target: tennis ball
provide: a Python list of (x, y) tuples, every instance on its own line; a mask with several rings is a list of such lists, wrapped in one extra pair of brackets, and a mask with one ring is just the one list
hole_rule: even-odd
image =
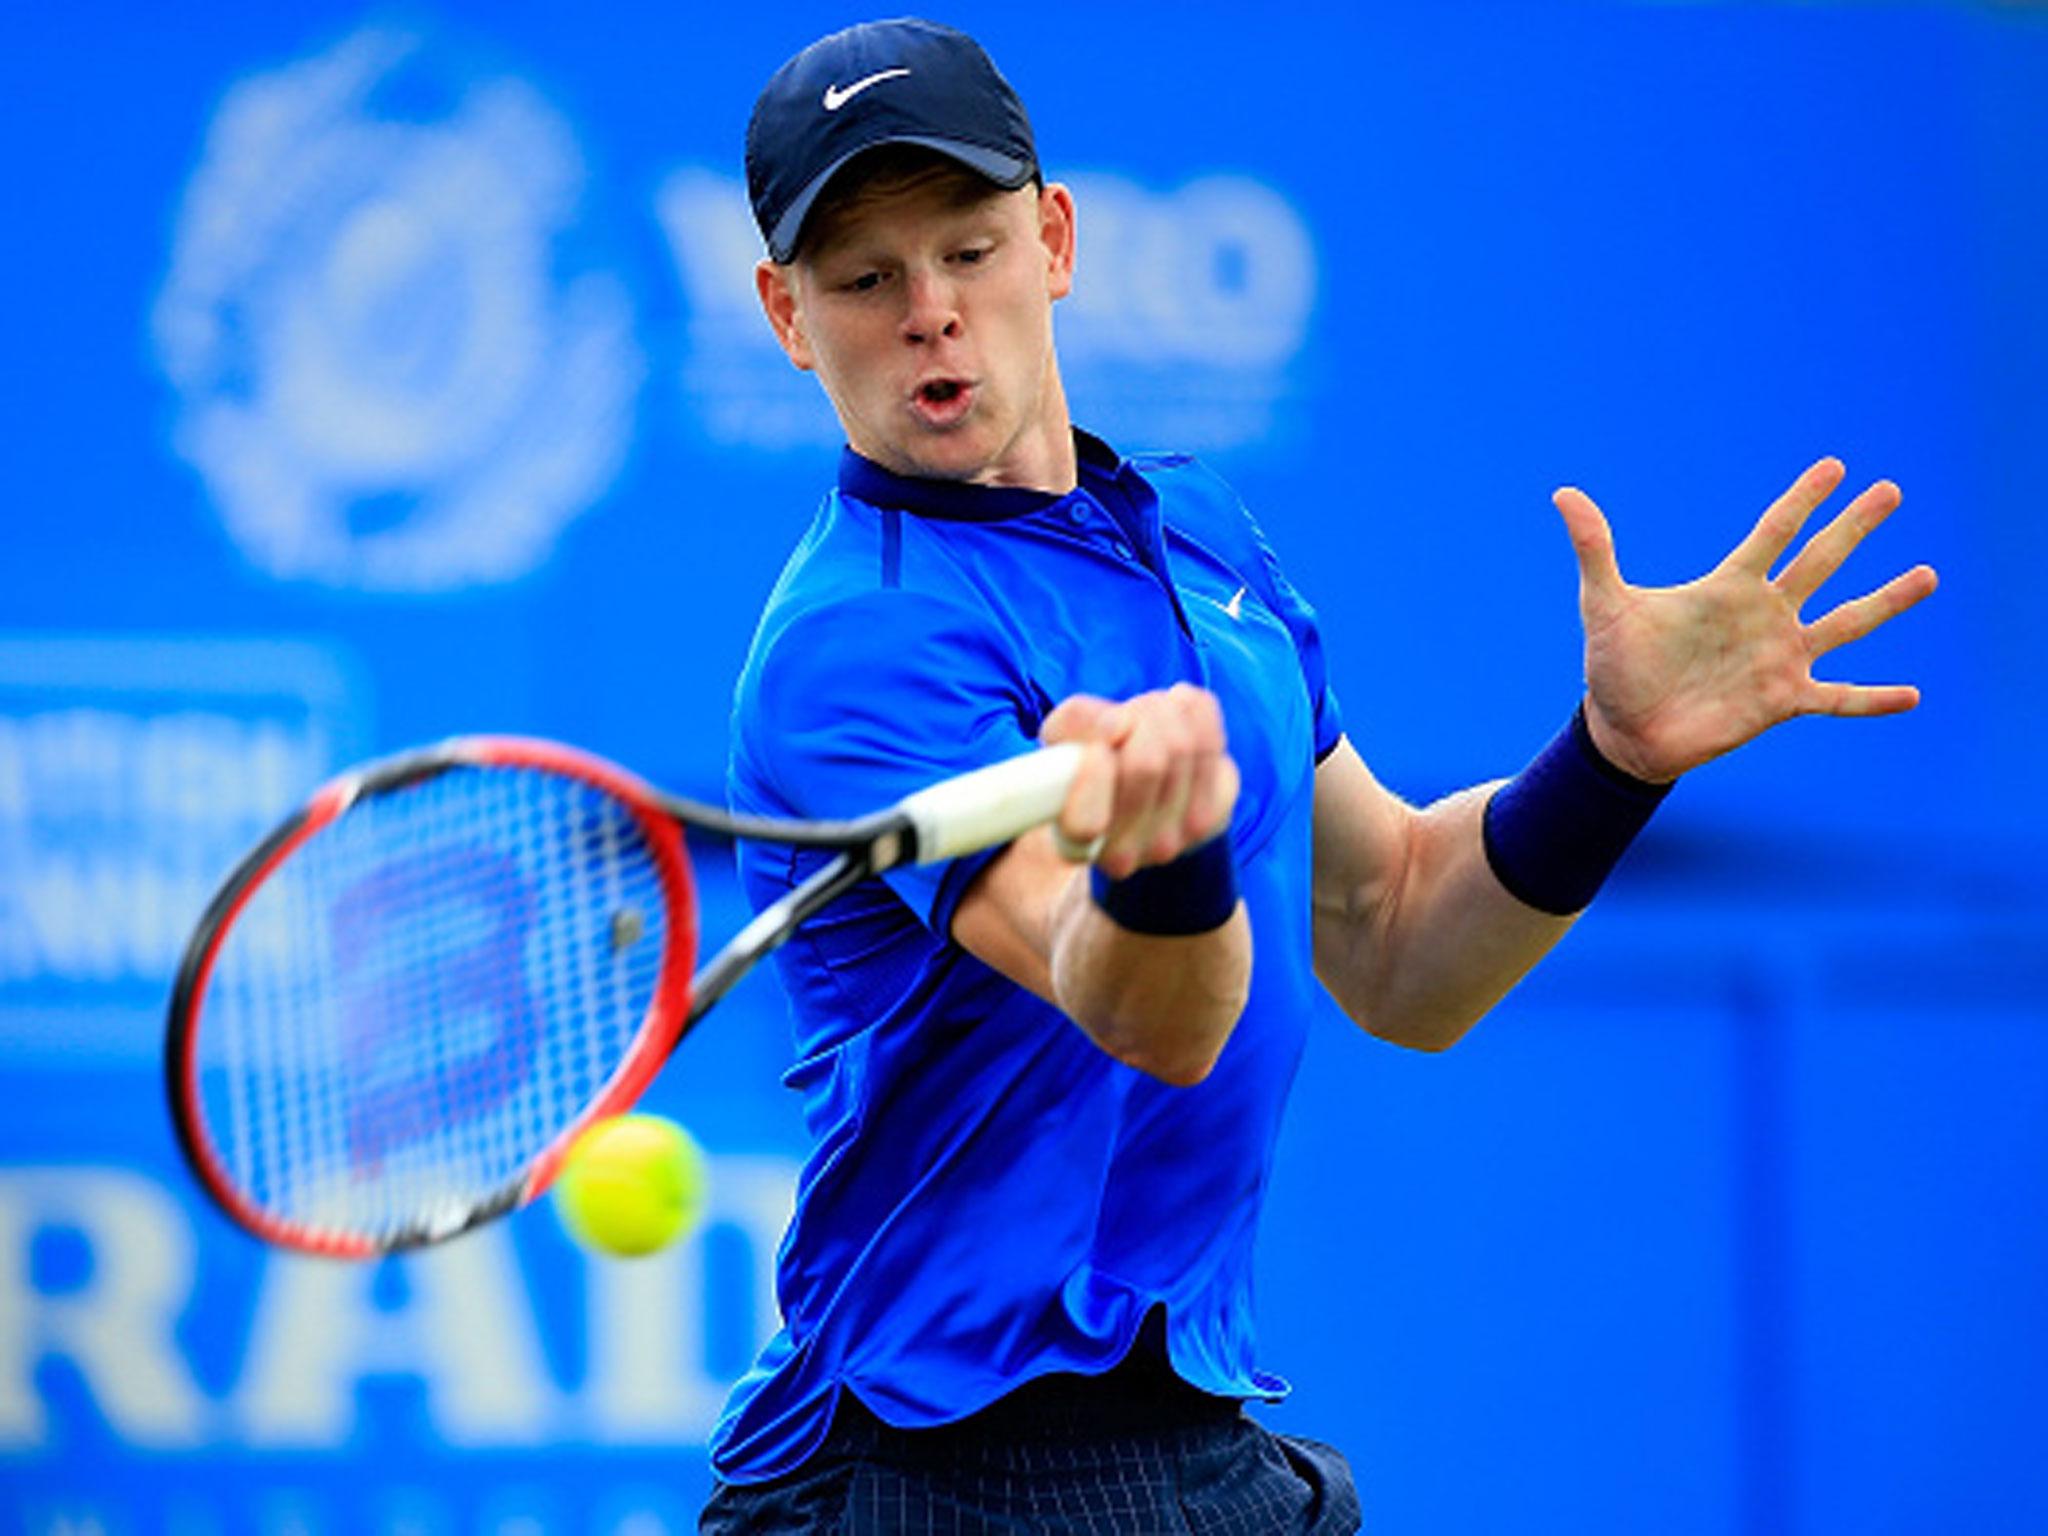
[(553, 1187), (556, 1209), (572, 1236), (586, 1247), (621, 1258), (655, 1253), (698, 1224), (705, 1208), (708, 1180), (707, 1160), (701, 1148), (680, 1126), (664, 1117), (635, 1113), (597, 1121), (576, 1138)]

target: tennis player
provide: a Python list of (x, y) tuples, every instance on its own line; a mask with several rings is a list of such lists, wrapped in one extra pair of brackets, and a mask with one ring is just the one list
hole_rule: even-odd
[[(1565, 932), (1679, 775), (1796, 714), (1878, 715), (1913, 707), (1915, 690), (1815, 682), (1813, 659), (1872, 630), (1934, 590), (1924, 566), (1807, 624), (1799, 610), (1900, 497), (1889, 482), (1870, 486), (1771, 577), (1805, 521), (1844, 478), (1832, 459), (1806, 470), (1714, 572), (1674, 590), (1626, 584), (1602, 513), (1577, 490), (1555, 497), (1581, 568), (1588, 690), (1568, 724), (1520, 775), (1416, 810), (1382, 789), (1345, 735), (1312, 612), (1227, 484), (1184, 454), (1124, 454), (1072, 425), (1053, 342), (1052, 308), (1075, 280), (1077, 208), (1068, 188), (1042, 177), (1024, 106), (980, 48), (957, 30), (903, 19), (824, 37), (777, 71), (757, 101), (746, 143), (750, 195), (767, 246), (758, 295), (788, 358), (823, 384), (848, 439), (837, 477), (769, 601), (736, 693), (730, 791), (739, 810), (810, 818), (848, 815), (1045, 740), (1085, 743), (1086, 763), (1055, 828), (946, 866), (901, 870), (856, 889), (780, 951), (798, 1034), (793, 1086), (815, 1139), (778, 1269), (784, 1326), (733, 1395), (715, 1438), (706, 1532), (1348, 1532), (1361, 1505), (1342, 1456), (1322, 1444), (1269, 1434), (1242, 1407), (1288, 1390), (1256, 1357), (1250, 1289), (1252, 1246), (1278, 1125), (1319, 984), (1372, 1034), (1427, 1051), (1456, 1042)], [(806, 876), (813, 855), (748, 844), (740, 872), (757, 906)]]

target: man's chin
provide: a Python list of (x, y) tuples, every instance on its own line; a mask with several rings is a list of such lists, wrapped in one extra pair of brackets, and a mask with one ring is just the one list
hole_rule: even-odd
[(925, 429), (893, 434), (886, 441), (853, 442), (857, 452), (895, 473), (914, 478), (992, 485), (1015, 485), (1035, 483), (1017, 476), (1019, 465), (1013, 460), (1023, 439), (1016, 435), (1002, 437), (986, 416), (978, 414), (942, 429)]
[(977, 482), (994, 475), (997, 455), (987, 444), (975, 440), (975, 434), (954, 430), (925, 434), (912, 443), (893, 445), (892, 462), (884, 460), (885, 466), (912, 477), (961, 482)]

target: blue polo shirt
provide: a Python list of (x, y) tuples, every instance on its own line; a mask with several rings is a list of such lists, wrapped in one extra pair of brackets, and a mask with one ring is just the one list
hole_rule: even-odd
[[(776, 956), (793, 1011), (797, 1060), (784, 1081), (801, 1096), (813, 1144), (777, 1267), (783, 1327), (733, 1394), (711, 1444), (717, 1475), (743, 1483), (790, 1472), (819, 1446), (843, 1389), (893, 1425), (922, 1428), (960, 1418), (1046, 1372), (1101, 1373), (1121, 1359), (1157, 1307), (1172, 1367), (1192, 1385), (1219, 1395), (1277, 1397), (1288, 1388), (1255, 1362), (1251, 1288), (1253, 1240), (1281, 1114), (1315, 1005), (1309, 938), (1313, 769), (1341, 735), (1313, 614), (1288, 583), (1254, 522), (1226, 483), (1186, 456), (1125, 458), (1078, 432), (1081, 485), (1067, 496), (898, 478), (852, 453), (772, 593), (736, 690), (729, 794), (737, 811), (818, 819), (863, 814), (948, 775), (1027, 752), (1056, 702), (1082, 692), (1114, 699), (1190, 681), (1217, 693), (1243, 784), (1231, 826), (1255, 946), (1250, 1001), (1212, 1074), (1199, 1086), (1175, 1089), (1113, 1061), (1064, 1015), (949, 941), (952, 912), (991, 852), (871, 879), (811, 921)], [(743, 843), (739, 873), (757, 910), (816, 869), (822, 855)]]

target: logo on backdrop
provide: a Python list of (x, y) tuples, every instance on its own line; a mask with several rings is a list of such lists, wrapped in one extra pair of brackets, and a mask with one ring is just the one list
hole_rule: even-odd
[[(1317, 295), (1316, 249), (1304, 217), (1287, 199), (1264, 182), (1240, 176), (1206, 176), (1160, 192), (1112, 174), (1069, 177), (1079, 208), (1081, 248), (1075, 293), (1058, 310), (1064, 377), (1078, 418), (1125, 447), (1209, 451), (1257, 445), (1274, 438), (1282, 404), (1302, 389), (1297, 368)], [(814, 381), (790, 369), (758, 309), (751, 272), (762, 251), (739, 180), (701, 167), (685, 167), (665, 180), (656, 206), (690, 312), (681, 381), (692, 421), (715, 444), (766, 449), (837, 442), (842, 434)]]
[(614, 480), (630, 438), (632, 405), (643, 371), (625, 288), (577, 249), (583, 165), (570, 128), (528, 82), (455, 66), (414, 35), (371, 28), (320, 55), (238, 83), (223, 100), (179, 213), (168, 276), (152, 319), (156, 354), (182, 401), (175, 445), (200, 470), (232, 540), (255, 566), (277, 577), (377, 592), (433, 592), (514, 580), (542, 563), (565, 525), (591, 506)]

